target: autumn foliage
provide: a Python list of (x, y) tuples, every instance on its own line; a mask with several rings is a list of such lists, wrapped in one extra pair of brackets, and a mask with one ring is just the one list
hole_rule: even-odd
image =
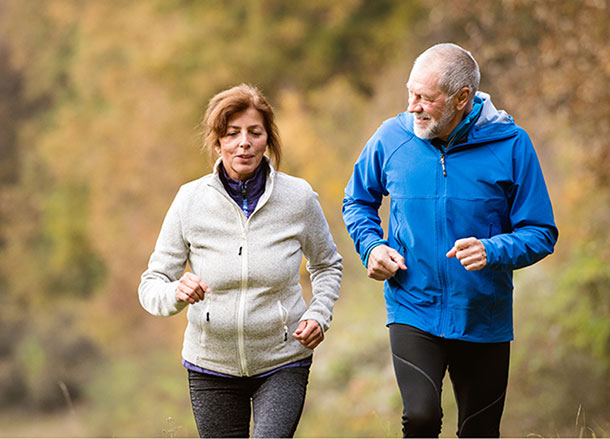
[[(380, 284), (367, 279), (344, 229), (340, 213), (341, 198), (355, 158), (380, 121), (405, 109), (405, 84), (414, 56), (436, 42), (453, 41), (472, 51), (482, 69), (481, 87), (532, 136), (547, 179), (561, 234), (555, 255), (516, 275), (516, 333), (503, 435), (610, 435), (610, 174), (610, 4), (609, 0), (381, 1), (268, 0), (238, 1), (3, 0), (0, 4), (0, 425), (11, 435), (159, 436), (194, 435), (184, 372), (179, 363), (184, 316), (161, 320), (145, 314), (137, 300), (137, 284), (153, 247), (164, 214), (179, 185), (210, 171), (210, 165), (200, 151), (199, 123), (209, 98), (224, 87), (245, 82), (259, 85), (274, 106), (285, 149), (284, 171), (307, 179), (317, 191), (346, 265), (344, 281), (332, 328), (316, 356), (305, 413), (298, 436), (399, 436), (400, 402), (391, 369)], [(442, 435), (454, 435), (454, 409), (448, 406)], [(51, 416), (44, 426), (25, 420), (33, 411)]]

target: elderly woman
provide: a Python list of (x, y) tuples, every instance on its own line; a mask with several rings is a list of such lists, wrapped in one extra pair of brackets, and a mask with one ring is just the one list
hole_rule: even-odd
[[(191, 400), (198, 431), (201, 437), (249, 437), (251, 410), (254, 422), (253, 437), (293, 437), (302, 411), (313, 350), (324, 338), (324, 332), (328, 329), (341, 282), (342, 264), (316, 194), (306, 181), (277, 171), (281, 157), (281, 145), (272, 108), (258, 89), (244, 84), (221, 92), (211, 99), (204, 117), (205, 146), (212, 156), (219, 154), (212, 173), (181, 187), (167, 213), (147, 270), (142, 275), (138, 293), (142, 306), (153, 315), (171, 316), (186, 308), (188, 321), (182, 350), (183, 364), (188, 371)], [(313, 297), (308, 307), (303, 298), (298, 276), (303, 254), (311, 277)], [(187, 262), (192, 272), (185, 272)]]

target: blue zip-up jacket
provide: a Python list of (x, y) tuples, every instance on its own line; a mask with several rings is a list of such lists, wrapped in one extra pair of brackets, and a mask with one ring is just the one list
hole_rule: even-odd
[[(536, 153), (527, 133), (506, 113), (495, 109), (488, 95), (478, 92), (475, 100), (482, 108), (478, 119), (462, 139), (450, 139), (447, 145), (437, 146), (413, 135), (413, 116), (406, 112), (384, 122), (367, 143), (356, 163), (343, 200), (343, 218), (365, 266), (371, 249), (383, 242), (404, 255), (407, 270), (399, 270), (384, 286), (388, 324), (399, 323), (411, 325), (436, 336), (475, 342), (500, 342), (513, 340), (512, 303), (512, 271), (533, 264), (552, 252), (558, 236), (550, 200)], [(488, 264), (479, 271), (467, 271), (456, 258), (447, 258), (446, 254), (459, 238), (476, 237), (484, 243)], [(378, 211), (383, 197), (389, 195), (391, 200), (387, 241), (383, 239), (383, 231)]]

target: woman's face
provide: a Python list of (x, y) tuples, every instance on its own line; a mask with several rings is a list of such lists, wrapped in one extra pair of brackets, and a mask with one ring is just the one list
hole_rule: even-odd
[(224, 168), (230, 178), (243, 181), (253, 176), (254, 173), (261, 161), (266, 150), (267, 144), (267, 133), (264, 127), (264, 122), (262, 114), (256, 108), (250, 107), (242, 112), (236, 113), (229, 119), (226, 134), (219, 139), (220, 145), (216, 147), (216, 151), (220, 154)]

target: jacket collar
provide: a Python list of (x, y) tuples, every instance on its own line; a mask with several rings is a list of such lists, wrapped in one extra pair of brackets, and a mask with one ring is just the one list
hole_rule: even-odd
[(483, 101), (480, 97), (475, 95), (472, 109), (464, 118), (453, 130), (448, 137), (448, 141), (446, 143), (446, 147), (449, 148), (455, 144), (459, 143), (461, 139), (465, 137), (473, 126), (478, 120), (482, 110), (483, 106)]
[[(263, 159), (267, 161), (267, 174), (265, 184), (265, 189), (258, 202), (253, 214), (261, 208), (263, 207), (270, 197), (274, 187), (277, 172), (274, 168), (269, 156), (263, 156)], [(208, 181), (208, 185), (214, 188), (234, 204), (234, 202), (226, 191), (218, 173), (220, 172), (219, 168), (222, 162), (222, 158), (218, 158), (213, 167), (213, 177)]]

